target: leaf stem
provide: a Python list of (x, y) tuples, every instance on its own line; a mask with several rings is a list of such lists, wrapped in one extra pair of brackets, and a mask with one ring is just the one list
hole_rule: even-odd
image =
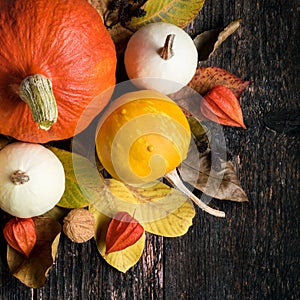
[(226, 214), (222, 211), (218, 210), (212, 208), (207, 205), (192, 193), (184, 184), (178, 175), (177, 170), (175, 169), (165, 175), (165, 178), (176, 188), (191, 199), (195, 204), (203, 210), (212, 215), (217, 217), (221, 217), (224, 218)]

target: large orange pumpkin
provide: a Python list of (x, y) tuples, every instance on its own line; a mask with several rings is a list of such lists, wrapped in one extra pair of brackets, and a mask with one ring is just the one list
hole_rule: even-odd
[(102, 92), (115, 84), (116, 55), (114, 44), (97, 11), (85, 0), (0, 0), (0, 133), (11, 136), (22, 141), (44, 143), (53, 140), (59, 140), (71, 137), (77, 132), (83, 130), (104, 107), (109, 99), (109, 95), (101, 98), (101, 102), (89, 109), (89, 116), (80, 129), (76, 128), (78, 119), (93, 100)]

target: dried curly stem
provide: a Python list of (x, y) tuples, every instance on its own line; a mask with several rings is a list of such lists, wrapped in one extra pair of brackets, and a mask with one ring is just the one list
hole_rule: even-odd
[(210, 207), (203, 202), (190, 191), (184, 184), (178, 175), (177, 170), (175, 169), (165, 175), (165, 178), (175, 187), (187, 196), (198, 206), (203, 210), (212, 215), (218, 217), (225, 217), (225, 213), (222, 211), (217, 210)]

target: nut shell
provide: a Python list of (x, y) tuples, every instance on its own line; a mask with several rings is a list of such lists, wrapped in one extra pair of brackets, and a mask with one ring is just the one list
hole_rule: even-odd
[(81, 243), (85, 242), (89, 240), (94, 236), (95, 226), (95, 220), (93, 215), (87, 210), (80, 208), (71, 210), (68, 214), (64, 219), (63, 224), (63, 230), (66, 235), (72, 242)]

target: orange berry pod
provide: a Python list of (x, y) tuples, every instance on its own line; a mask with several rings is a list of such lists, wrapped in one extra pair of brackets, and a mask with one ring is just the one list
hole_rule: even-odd
[(200, 105), (200, 110), (204, 117), (215, 122), (217, 122), (223, 125), (236, 126), (246, 128), (243, 119), (242, 109), (241, 108), (238, 100), (232, 91), (228, 88), (224, 86), (220, 85), (215, 85), (203, 98), (203, 100)]

